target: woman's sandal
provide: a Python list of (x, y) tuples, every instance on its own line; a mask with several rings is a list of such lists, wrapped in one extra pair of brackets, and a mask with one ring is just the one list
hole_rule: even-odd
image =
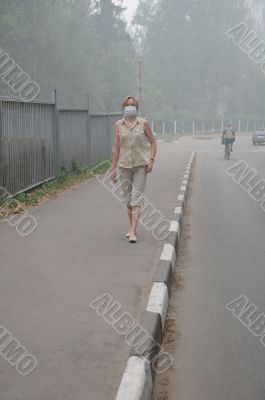
[(137, 241), (137, 237), (135, 236), (130, 236), (129, 239), (129, 243), (136, 243)]
[(125, 238), (130, 238), (130, 232), (129, 232), (125, 235), (127, 237)]

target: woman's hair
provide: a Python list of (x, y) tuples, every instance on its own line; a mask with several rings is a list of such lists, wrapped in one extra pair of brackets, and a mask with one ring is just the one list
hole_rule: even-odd
[(137, 99), (135, 97), (131, 96), (127, 96), (123, 101), (122, 106), (124, 108), (126, 106), (129, 99), (133, 99), (135, 102), (136, 107), (138, 110), (139, 106), (139, 103)]

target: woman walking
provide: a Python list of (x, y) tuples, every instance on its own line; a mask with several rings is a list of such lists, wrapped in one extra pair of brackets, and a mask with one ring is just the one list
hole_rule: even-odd
[[(147, 120), (138, 116), (139, 102), (133, 97), (128, 95), (123, 102), (124, 118), (118, 121), (115, 126), (114, 141), (112, 156), (112, 172), (111, 179), (115, 184), (117, 180), (116, 168), (118, 167), (122, 190), (126, 202), (130, 225), (130, 230), (126, 235), (129, 239), (130, 243), (137, 243), (137, 227), (142, 207), (144, 203), (144, 191), (146, 183), (146, 178), (147, 174), (152, 172), (157, 149), (157, 145), (151, 128)], [(151, 145), (151, 154), (149, 158), (146, 149), (146, 137)]]

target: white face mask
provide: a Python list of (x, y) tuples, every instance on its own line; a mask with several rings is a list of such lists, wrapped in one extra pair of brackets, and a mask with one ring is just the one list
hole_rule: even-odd
[(136, 106), (130, 105), (126, 106), (124, 108), (124, 115), (127, 116), (136, 116), (137, 114), (137, 110)]

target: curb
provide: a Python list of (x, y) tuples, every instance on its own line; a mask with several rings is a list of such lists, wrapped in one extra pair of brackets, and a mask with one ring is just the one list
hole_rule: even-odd
[[(150, 400), (152, 392), (158, 358), (162, 358), (161, 353), (161, 346), (165, 325), (169, 299), (169, 291), (175, 269), (177, 253), (181, 231), (181, 227), (188, 194), (188, 189), (192, 167), (197, 153), (193, 150), (187, 166), (177, 199), (172, 221), (169, 230), (169, 235), (163, 249), (153, 281), (153, 285), (149, 297), (146, 309), (142, 314), (139, 325), (141, 329), (133, 339), (133, 344), (127, 364), (117, 393), (116, 400)], [(169, 354), (165, 353), (168, 363), (174, 362)]]

